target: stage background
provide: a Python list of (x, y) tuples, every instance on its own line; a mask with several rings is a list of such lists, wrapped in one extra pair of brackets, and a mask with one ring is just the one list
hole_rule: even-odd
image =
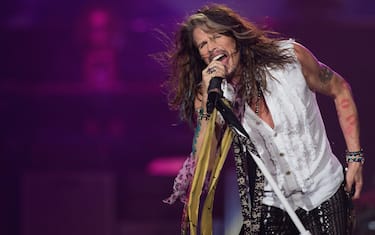
[[(178, 113), (168, 109), (166, 98), (160, 87), (168, 73), (149, 56), (166, 49), (157, 30), (170, 35), (185, 17), (207, 2), (206, 1), (138, 0), (109, 0), (105, 1), (83, 0), (5, 0), (0, 5), (0, 235), (93, 235), (139, 235), (178, 234), (182, 207), (181, 202), (169, 207), (161, 202), (172, 190), (173, 178), (184, 159), (190, 152), (193, 130), (179, 120)], [(371, 0), (269, 0), (231, 1), (217, 1), (226, 4), (260, 25), (265, 25), (305, 45), (322, 61), (343, 75), (351, 85), (358, 108), (361, 125), (361, 142), (367, 157), (364, 170), (365, 183), (362, 198), (355, 203), (358, 210), (358, 235), (375, 234), (375, 181), (374, 108), (375, 2)], [(342, 161), (345, 148), (332, 100), (318, 95), (319, 102), (333, 150)], [(227, 189), (235, 190), (231, 184), (230, 158), (222, 187), (218, 190), (215, 209), (215, 235), (224, 234), (223, 227), (228, 218), (224, 216), (229, 204)]]

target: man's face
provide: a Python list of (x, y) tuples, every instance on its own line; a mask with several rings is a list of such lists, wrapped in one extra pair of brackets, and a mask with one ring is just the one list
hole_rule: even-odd
[(238, 66), (239, 60), (240, 55), (237, 49), (235, 40), (231, 37), (221, 34), (213, 32), (208, 32), (204, 31), (201, 27), (196, 27), (193, 31), (193, 39), (195, 44), (199, 51), (200, 55), (204, 61), (207, 65), (214, 60), (220, 61), (226, 68), (227, 74), (233, 74)]

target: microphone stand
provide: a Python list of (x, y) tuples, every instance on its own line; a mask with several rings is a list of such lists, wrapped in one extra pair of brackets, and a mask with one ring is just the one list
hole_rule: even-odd
[[(264, 164), (255, 148), (254, 144), (254, 152), (250, 154), (257, 165), (269, 183), (284, 207), (288, 214), (299, 231), (301, 235), (312, 235), (308, 230), (306, 230), (304, 226), (298, 217), (277, 185), (271, 174), (268, 170)], [(215, 106), (222, 115), (225, 120), (232, 128), (238, 134), (247, 138), (251, 142), (252, 142), (250, 137), (245, 130), (240, 122), (234, 114), (232, 110), (225, 104), (222, 98), (219, 98), (215, 104)], [(246, 148), (245, 151), (249, 151)]]

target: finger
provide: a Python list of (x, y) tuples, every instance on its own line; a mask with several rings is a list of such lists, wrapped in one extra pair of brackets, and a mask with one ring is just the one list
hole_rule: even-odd
[(213, 61), (207, 66), (223, 66), (222, 62), (218, 61)]
[(216, 67), (214, 66), (207, 68), (206, 72), (209, 74), (211, 74), (215, 72), (216, 71)]
[(225, 67), (221, 62), (217, 61), (214, 61), (210, 63), (207, 67), (212, 67), (214, 66), (218, 69), (223, 69), (221, 70), (225, 71)]
[(359, 182), (355, 184), (355, 193), (353, 197), (353, 199), (359, 199), (360, 197), (362, 187), (362, 183), (360, 182)]
[(345, 181), (345, 191), (349, 193), (351, 192), (353, 182), (352, 177), (349, 177), (349, 174), (348, 171), (345, 177), (346, 178)]
[(209, 66), (205, 71), (206, 73), (212, 77), (217, 76), (221, 77), (225, 77), (225, 72), (223, 67), (211, 66)]
[(224, 76), (225, 78), (228, 73), (228, 71), (227, 66), (218, 61), (215, 61), (214, 66), (217, 68), (218, 74), (220, 70), (220, 73), (221, 71), (220, 75)]

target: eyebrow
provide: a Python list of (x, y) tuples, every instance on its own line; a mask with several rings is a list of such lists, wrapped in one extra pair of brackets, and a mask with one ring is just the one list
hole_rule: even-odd
[(195, 43), (198, 49), (200, 47), (205, 43), (206, 43), (206, 40), (204, 40), (198, 43), (196, 41)]
[(200, 40), (195, 40), (193, 37), (193, 44), (198, 47), (205, 42), (206, 42), (206, 39), (202, 39), (199, 41)]

